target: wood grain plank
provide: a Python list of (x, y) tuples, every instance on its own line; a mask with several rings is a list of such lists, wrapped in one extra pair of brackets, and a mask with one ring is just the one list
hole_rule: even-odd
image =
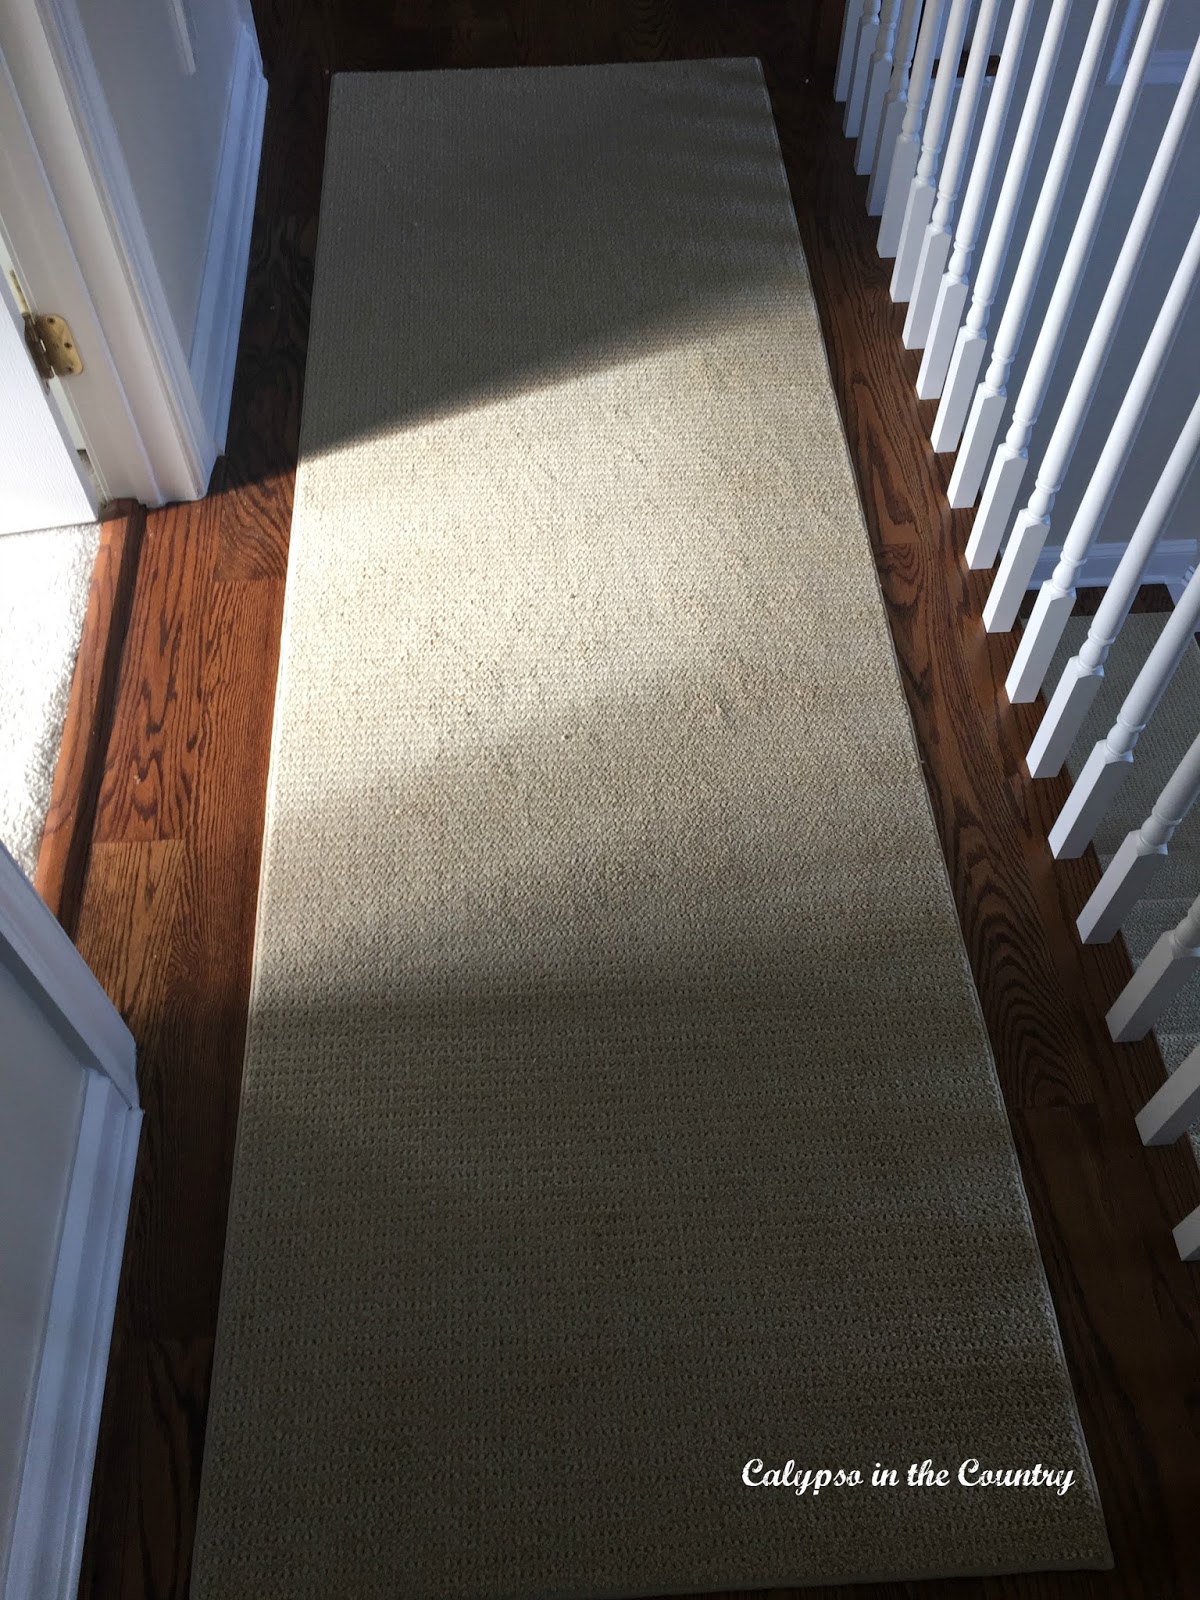
[(144, 523), (144, 509), (131, 501), (112, 504), (102, 526), (45, 826), (34, 875), (34, 886), (69, 935), (76, 929), (92, 830), (115, 708), (118, 682)]
[(213, 1133), (208, 1121), (203, 1072), (193, 1055), (187, 1080), (169, 1068), (186, 1012), (192, 943), (186, 899), (189, 862), (181, 840), (95, 844), (76, 942), (81, 953), (99, 976), (137, 1041), (139, 1086), (144, 1115), (127, 1235), (121, 1304), (125, 1309), (124, 1326), (137, 1335), (164, 1327), (163, 1303), (191, 1300), (194, 1315), (203, 1307), (191, 1291), (212, 1248), (209, 1237), (195, 1229), (182, 1239), (171, 1219), (203, 1215), (193, 1189), (198, 1165), (213, 1148)]
[[(217, 584), (189, 614), (189, 627), (201, 636), (192, 649), (200, 662), (194, 770), (182, 838), (96, 842), (78, 944), (94, 970), (108, 976), (110, 991), (139, 1044), (139, 1078), (146, 1115), (132, 1221), (130, 1294), (138, 1330), (163, 1338), (215, 1330), (250, 971), (273, 682), (262, 683), (261, 664), (278, 633), (279, 586)], [(246, 817), (242, 799), (252, 796), (253, 825), (231, 828), (228, 813)], [(253, 604), (270, 588), (274, 606)], [(136, 833), (142, 818), (134, 816), (129, 831)]]
[(157, 1600), (187, 1600), (198, 1503), (204, 1425), (212, 1370), (213, 1340), (203, 1338), (178, 1341), (127, 1339), (115, 1353), (110, 1369), (119, 1375), (122, 1408), (106, 1407), (80, 1581), (80, 1594), (101, 1592), (125, 1600), (153, 1596)]
[(200, 634), (192, 615), (194, 600), (210, 576), (215, 555), (217, 502), (209, 498), (194, 505), (172, 505), (147, 516), (127, 647), (126, 661), (96, 816), (95, 837), (98, 841), (170, 839), (182, 834), (195, 788), (200, 736)]

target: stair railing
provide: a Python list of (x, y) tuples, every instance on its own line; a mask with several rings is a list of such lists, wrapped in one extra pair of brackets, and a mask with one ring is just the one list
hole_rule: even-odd
[[(1143, 573), (1200, 455), (1200, 399), (1199, 395), (1116, 569), (1091, 623), (1084, 644), (1063, 670), (1026, 758), (1031, 777), (1051, 777), (1061, 769), (1101, 686), (1106, 660), (1141, 586)], [(1087, 555), (1082, 545), (1072, 557), (1076, 571)]]
[[(1140, 341), (1131, 374), (1114, 394), (1108, 371), (1148, 254), (1162, 255), (1163, 208), (1180, 203), (1171, 183), (1189, 145), (1200, 91), (1200, 36), (1178, 86), (1096, 304), (1081, 324), (1078, 307), (1101, 240), (1112, 234), (1109, 203), (1118, 174), (1130, 171), (1131, 130), (1142, 113), (1143, 87), (1165, 81), (1158, 36), (1168, 0), (1146, 0), (1129, 50), (1135, 12), (1125, 0), (1043, 0), (847, 0), (835, 84), (870, 216), (879, 216), (878, 253), (893, 262), (890, 297), (906, 307), (902, 343), (923, 353), (915, 383), (919, 399), (939, 401), (930, 437), (935, 451), (956, 454), (947, 492), (952, 508), (977, 507), (962, 556), (969, 569), (998, 568), (982, 614), (988, 631), (1012, 630), (1027, 592), (1037, 593), (1004, 688), (1013, 703), (1035, 700), (1055, 659), (1081, 584), (1106, 590), (1082, 645), (1059, 675), (1026, 759), (1032, 779), (1058, 773), (1093, 708), (1109, 655), (1144, 584), (1166, 581), (1175, 606), (1108, 729), (1085, 761), (1047, 840), (1055, 858), (1078, 856), (1088, 847), (1133, 765), (1139, 742), (1200, 628), (1200, 575), (1195, 538), (1170, 537), (1200, 449), (1200, 385), (1192, 391), (1165, 464), (1138, 499), (1144, 508), (1129, 536), (1112, 544), (1109, 517), (1200, 278), (1200, 215)], [(1130, 830), (1077, 918), (1082, 942), (1112, 939), (1147, 892), (1183, 819), (1200, 803), (1200, 704), (1196, 736), (1140, 825)], [(1200, 981), (1199, 896), (1175, 926), (1165, 929), (1106, 1016), (1114, 1041), (1143, 1037), (1184, 985)], [(1200, 1052), (1197, 1047), (1144, 1107), (1136, 1122), (1145, 1143), (1168, 1143), (1200, 1123)], [(1099, 400), (1112, 417), (1060, 549), (1052, 547), (1052, 512)], [(1065, 349), (1077, 349), (1056, 415), (1045, 418), (1046, 440), (1032, 490), (1019, 511), (1030, 454)], [(1102, 93), (1112, 98), (1094, 156), (1079, 160), (1084, 131)], [(1200, 1260), (1199, 1207), (1174, 1230), (1181, 1257)], [(1027, 192), (1033, 201), (1012, 273), (1007, 273)], [(1045, 303), (1027, 351), (1023, 348), (1036, 305)], [(991, 314), (1007, 283), (993, 340)], [(1017, 396), (1005, 430), (1013, 372)], [(1082, 40), (1065, 49), (1073, 23)]]

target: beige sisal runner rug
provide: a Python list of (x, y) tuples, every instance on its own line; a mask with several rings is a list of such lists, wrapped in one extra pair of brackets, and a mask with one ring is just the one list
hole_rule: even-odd
[[(756, 61), (339, 78), (334, 89), (275, 727), (249, 1038), (194, 1578), (195, 1600), (607, 1596), (1109, 1563), (1109, 1551), (1021, 1181), (941, 858), (838, 418), (764, 84)], [(759, 1481), (788, 1464), (866, 1476), (813, 1494)], [(958, 1483), (968, 1462), (1072, 1476), (1018, 1488)], [(947, 1482), (910, 1489), (906, 1469), (928, 1459)], [(877, 1462), (900, 1473), (896, 1487), (870, 1484)]]

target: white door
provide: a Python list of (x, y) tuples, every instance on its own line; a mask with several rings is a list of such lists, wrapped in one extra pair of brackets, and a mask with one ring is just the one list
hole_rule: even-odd
[(0, 445), (0, 535), (30, 530), (67, 526), (92, 521), (97, 511), (96, 497), (88, 475), (57, 408), (36, 369), (26, 345), (23, 320), (6, 275), (0, 274)]
[(132, 1037), (73, 946), (6, 852), (0, 846), (0, 1600), (75, 1600), (115, 1302), (141, 1118)]
[[(266, 92), (249, 0), (0, 0), (0, 220), (10, 256), (33, 311), (62, 315), (73, 329), (84, 370), (64, 385), (72, 430), (106, 499), (134, 498), (149, 506), (202, 496), (224, 442), (249, 251)], [(15, 473), (6, 406), (0, 409), (0, 471)], [(12, 355), (7, 327), (0, 376), (7, 377)]]

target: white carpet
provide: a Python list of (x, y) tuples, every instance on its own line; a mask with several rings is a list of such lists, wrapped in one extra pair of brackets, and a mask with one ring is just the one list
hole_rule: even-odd
[[(250, 1020), (192, 1589), (193, 1600), (437, 1600), (610, 1596), (1110, 1564), (1100, 1508), (927, 795), (825, 360), (819, 325), (759, 63), (726, 62), (338, 77), (333, 89), (268, 799)], [(746, 1482), (747, 1463), (782, 1467), (863, 1474), (816, 1496)], [(1067, 1489), (972, 1487), (958, 1473), (976, 1458), (986, 1467), (1071, 1472)], [(923, 1490), (904, 1480), (927, 1457), (947, 1479)], [(900, 1470), (897, 1487), (871, 1487), (876, 1462)]]
[(33, 875), (49, 805), (73, 674), (100, 537), (99, 523), (0, 537), (0, 838), (29, 878)]

